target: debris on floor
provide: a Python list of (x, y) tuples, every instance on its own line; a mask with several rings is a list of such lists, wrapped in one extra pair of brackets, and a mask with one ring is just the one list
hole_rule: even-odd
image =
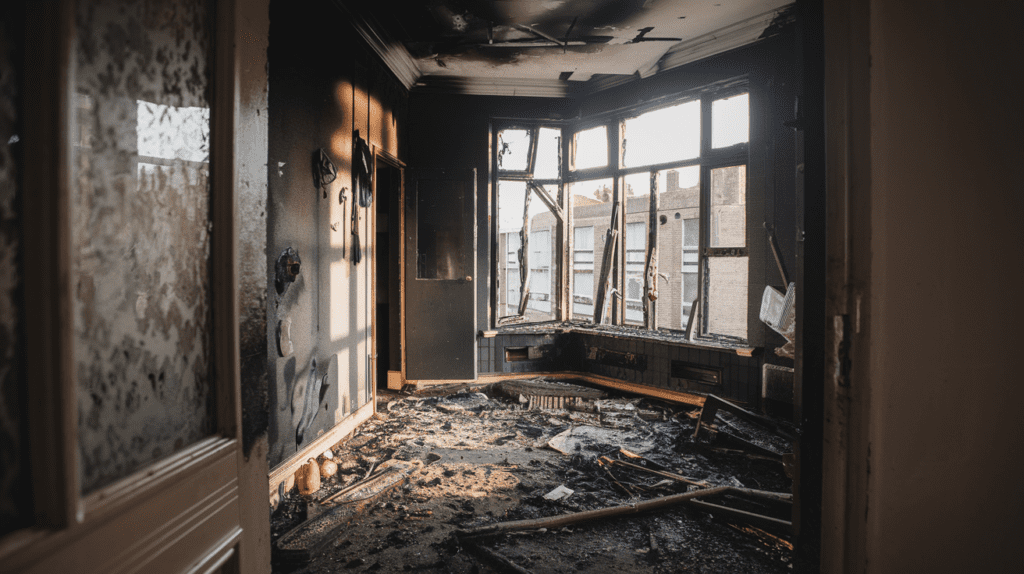
[(553, 572), (790, 572), (791, 486), (783, 462), (788, 460), (792, 427), (715, 397), (703, 409), (594, 388), (580, 382), (540, 379), (435, 388), (413, 393), (378, 391), (378, 413), (347, 440), (305, 465), (298, 482), (309, 491), (314, 471), (320, 476), (320, 487), (304, 496), (290, 483), (282, 483), (272, 521), (275, 572)]

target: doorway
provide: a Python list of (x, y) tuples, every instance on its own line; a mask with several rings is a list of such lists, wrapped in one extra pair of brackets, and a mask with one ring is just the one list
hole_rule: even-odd
[(403, 172), (401, 164), (398, 160), (379, 154), (376, 159), (375, 172), (376, 199), (374, 203), (376, 219), (374, 289), (374, 353), (376, 357), (376, 383), (378, 388), (387, 388), (390, 379), (391, 386), (400, 388), (402, 381), (402, 348), (401, 327), (402, 323), (401, 278), (401, 203)]

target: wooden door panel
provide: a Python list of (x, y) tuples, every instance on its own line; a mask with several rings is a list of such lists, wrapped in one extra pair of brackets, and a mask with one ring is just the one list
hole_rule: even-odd
[(411, 189), (407, 191), (405, 210), (406, 228), (406, 378), (410, 380), (474, 380), (477, 374), (476, 347), (476, 174), (475, 170), (410, 170)]
[(237, 456), (238, 441), (232, 439), (213, 439), (191, 449), (169, 461), (172, 467), (155, 481), (148, 480), (149, 470), (136, 474), (112, 486), (109, 498), (93, 497), (83, 503), (89, 509), (81, 523), (53, 535), (26, 554), (22, 554), (0, 566), (0, 572), (28, 572), (33, 573), (74, 572), (79, 574), (189, 572), (193, 566), (214, 562), (237, 543), (242, 531), (239, 524), (239, 500)]

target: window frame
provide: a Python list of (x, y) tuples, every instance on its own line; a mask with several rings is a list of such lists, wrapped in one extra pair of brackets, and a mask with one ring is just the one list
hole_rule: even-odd
[[(607, 302), (598, 294), (600, 278), (599, 261), (590, 262), (595, 292), (590, 304), (596, 307), (589, 323), (599, 314), (604, 315), (602, 322), (620, 326), (627, 325), (625, 291), (629, 278), (636, 274), (627, 273), (627, 263), (625, 176), (641, 173), (654, 173), (696, 166), (700, 170), (699, 189), (696, 304), (690, 313), (679, 309), (663, 310), (692, 320), (695, 310), (697, 324), (674, 329), (657, 327), (657, 301), (650, 306), (655, 310), (645, 314), (642, 328), (709, 342), (747, 343), (751, 328), (748, 311), (747, 337), (740, 338), (710, 333), (708, 329), (708, 260), (717, 257), (746, 257), (750, 267), (751, 221), (750, 182), (751, 143), (755, 119), (752, 113), (756, 97), (746, 76), (741, 76), (661, 97), (645, 103), (590, 115), (573, 121), (557, 120), (492, 119), (492, 218), (497, 221), (499, 180), (531, 181), (540, 127), (561, 128), (560, 178), (534, 181), (539, 184), (558, 187), (557, 203), (563, 210), (561, 219), (556, 217), (558, 231), (553, 238), (554, 266), (558, 265), (554, 313), (556, 320), (575, 321), (573, 309), (576, 299), (574, 281), (576, 270), (572, 200), (567, 191), (567, 185), (610, 177), (613, 184), (612, 208), (618, 210), (616, 221), (618, 239), (609, 276), (614, 290), (620, 295)], [(695, 101), (700, 101), (700, 153), (698, 157), (626, 168), (623, 161), (625, 120), (653, 111)], [(745, 243), (743, 247), (711, 247), (711, 170), (739, 165), (747, 166)], [(748, 141), (718, 148), (713, 147), (713, 102), (748, 93)], [(506, 129), (531, 129), (530, 157), (527, 171), (497, 170), (498, 132)], [(605, 125), (608, 141), (608, 160), (605, 167), (574, 169), (576, 134)], [(657, 233), (651, 231), (657, 224), (657, 189), (649, 191), (650, 219), (647, 223), (648, 236), (645, 247), (645, 277), (650, 269), (651, 247), (657, 245)], [(492, 296), (492, 328), (500, 327), (497, 298)], [(493, 253), (497, 254), (499, 229), (494, 225)], [(497, 295), (496, 281), (492, 281), (492, 294)], [(748, 271), (748, 296), (752, 287)], [(680, 276), (685, 267), (681, 257)], [(598, 301), (605, 310), (596, 309)]]

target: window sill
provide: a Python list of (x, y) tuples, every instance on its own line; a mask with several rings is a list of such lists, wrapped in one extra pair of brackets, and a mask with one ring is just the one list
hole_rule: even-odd
[(682, 333), (663, 331), (653, 331), (628, 326), (606, 325), (596, 325), (583, 323), (551, 321), (547, 322), (501, 326), (496, 331), (496, 335), (574, 333), (607, 336), (623, 339), (647, 341), (692, 348), (734, 352), (738, 355), (748, 357), (756, 356), (760, 351), (760, 347), (751, 347), (742, 343), (735, 343), (730, 341), (706, 339), (687, 340)]

